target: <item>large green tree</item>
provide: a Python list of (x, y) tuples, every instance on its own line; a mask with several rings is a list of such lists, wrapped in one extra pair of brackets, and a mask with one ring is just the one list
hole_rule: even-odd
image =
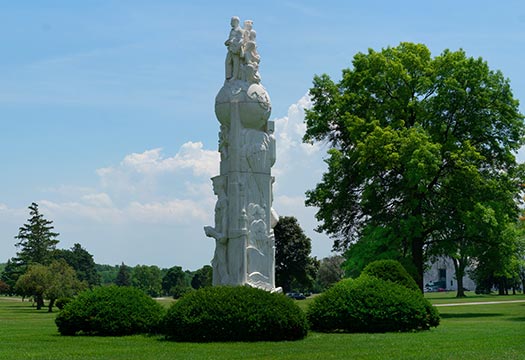
[(339, 255), (332, 255), (334, 256), (325, 257), (320, 261), (316, 279), (316, 284), (320, 291), (324, 291), (334, 284), (343, 279), (345, 273), (342, 266), (344, 261), (343, 257)]
[(167, 295), (176, 297), (190, 289), (189, 280), (187, 275), (180, 266), (174, 266), (168, 269), (162, 279), (162, 289), (164, 294)]
[(20, 249), (17, 253), (16, 262), (22, 266), (27, 266), (34, 263), (38, 263), (43, 265), (48, 264), (52, 261), (53, 252), (59, 241), (57, 238), (59, 234), (53, 231), (52, 221), (45, 219), (43, 215), (39, 212), (38, 204), (32, 203), (29, 207), (31, 217), (28, 219), (26, 224), (19, 228), (19, 233), (15, 238), (19, 241), (15, 246)]
[(303, 288), (310, 288), (313, 284), (319, 265), (316, 259), (311, 257), (311, 239), (306, 236), (295, 217), (287, 216), (279, 217), (279, 220), (274, 228), (275, 242), (275, 277), (276, 285), (282, 287), (285, 292), (290, 292), (294, 283)]
[[(516, 197), (521, 175), (514, 154), (524, 143), (525, 126), (508, 82), (499, 71), (492, 71), (482, 59), (467, 57), (464, 51), (446, 51), (432, 59), (429, 49), (420, 44), (402, 43), (396, 47), (389, 47), (379, 52), (373, 50), (355, 55), (352, 68), (344, 70), (342, 80), (336, 84), (326, 75), (316, 76), (310, 94), (314, 105), (306, 114), (307, 129), (304, 141), (327, 141), (331, 146), (326, 161), (329, 168), (315, 189), (307, 192), (307, 205), (319, 207), (316, 216), (321, 223), (318, 230), (333, 236), (335, 250), (345, 250), (353, 243), (362, 241), (381, 242), (385, 247), (411, 259), (421, 288), (426, 250), (440, 242), (455, 242), (474, 231), (471, 225), (469, 230), (462, 229), (462, 217), (472, 219), (471, 213), (481, 208), (488, 214), (499, 210), (505, 214), (495, 221), (505, 222), (517, 217)], [(440, 246), (444, 256), (456, 250), (455, 246)], [(505, 224), (492, 222), (493, 227), (500, 228)], [(495, 189), (497, 194), (486, 197)]]
[[(7, 265), (2, 274), (2, 279), (9, 285), (12, 290), (15, 289), (15, 285), (20, 276), (26, 272), (28, 266), (35, 264), (48, 265), (53, 259), (53, 255), (56, 246), (59, 242), (57, 238), (59, 234), (53, 231), (52, 221), (45, 219), (43, 215), (39, 212), (38, 204), (32, 203), (29, 207), (30, 217), (24, 225), (19, 228), (18, 235), (14, 237), (19, 241), (15, 245), (18, 249), (16, 256), (9, 260)], [(37, 297), (37, 302), (41, 304), (43, 300)]]
[(64, 259), (75, 271), (79, 280), (82, 281), (86, 281), (90, 287), (100, 285), (101, 280), (101, 276), (98, 274), (94, 260), (92, 255), (77, 242), (71, 249), (66, 250), (60, 249), (55, 251), (54, 257), (57, 259)]
[(16, 284), (16, 288), (18, 292), (26, 296), (33, 296), (37, 305), (37, 310), (40, 310), (44, 304), (43, 299), (49, 299), (48, 311), (51, 312), (56, 299), (63, 297), (71, 297), (84, 288), (87, 284), (79, 281), (73, 268), (67, 264), (65, 260), (61, 259), (55, 260), (48, 265), (44, 265), (36, 263), (29, 266), (26, 272), (20, 276)]
[(143, 291), (150, 296), (155, 297), (160, 296), (162, 292), (162, 276), (161, 271), (159, 267), (155, 265), (147, 266), (149, 265), (138, 265), (133, 268), (131, 282), (132, 286), (137, 288)]
[(132, 276), (132, 272), (130, 268), (122, 262), (120, 266), (118, 267), (118, 271), (115, 280), (115, 284), (118, 286), (131, 286)]
[(209, 265), (204, 265), (203, 267), (199, 269), (194, 272), (191, 281), (191, 287), (195, 289), (199, 289), (204, 287), (208, 287), (212, 286), (212, 280), (213, 268)]

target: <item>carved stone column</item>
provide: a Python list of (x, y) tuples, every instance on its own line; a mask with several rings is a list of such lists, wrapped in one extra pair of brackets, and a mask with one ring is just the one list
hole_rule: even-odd
[[(213, 179), (215, 192), (218, 197), (215, 213), (215, 227), (205, 226), (206, 235), (216, 239), (216, 249), (213, 261), (213, 284), (218, 285), (248, 285), (271, 291), (275, 291), (275, 246), (273, 231), (277, 218), (276, 212), (272, 210), (272, 185), (274, 180), (271, 174), (271, 168), (276, 161), (275, 150), (274, 123), (268, 120), (271, 112), (271, 103), (268, 93), (260, 83), (259, 64), (260, 60), (255, 41), (255, 32), (252, 27), (253, 22), (246, 21), (250, 29), (240, 29), (240, 19), (232, 17), (230, 37), (224, 44), (228, 47), (226, 79), (215, 100), (215, 112), (220, 124), (219, 143), (219, 151), (221, 155), (220, 174)], [(238, 59), (239, 71), (233, 75), (231, 65), (234, 59), (236, 69)], [(241, 51), (237, 50), (240, 41)], [(232, 44), (236, 44), (234, 51)]]

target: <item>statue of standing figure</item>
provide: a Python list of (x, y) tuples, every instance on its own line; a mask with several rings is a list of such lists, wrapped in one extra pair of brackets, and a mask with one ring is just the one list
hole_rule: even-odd
[(231, 27), (229, 38), (224, 42), (228, 49), (225, 64), (225, 76), (226, 80), (243, 80), (252, 83), (260, 83), (260, 76), (258, 72), (260, 57), (257, 51), (256, 40), (256, 33), (253, 29), (253, 20), (248, 20), (244, 21), (244, 29), (240, 27), (240, 20), (237, 16), (233, 16), (230, 23)]

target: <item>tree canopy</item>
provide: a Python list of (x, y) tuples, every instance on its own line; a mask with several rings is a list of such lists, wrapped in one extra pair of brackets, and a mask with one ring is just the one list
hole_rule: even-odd
[[(394, 250), (400, 257), (410, 257), (418, 275), (418, 282), (421, 288), (425, 251), (431, 248), (446, 255), (458, 252), (460, 239), (475, 243), (490, 234), (496, 239), (496, 234), (518, 215), (516, 200), (523, 177), (522, 167), (516, 162), (515, 153), (524, 143), (525, 126), (508, 81), (499, 71), (494, 71), (480, 58), (467, 57), (464, 51), (445, 51), (433, 59), (428, 48), (421, 44), (402, 43), (398, 46), (355, 55), (352, 68), (343, 70), (342, 80), (335, 84), (327, 75), (316, 76), (310, 93), (313, 103), (312, 109), (307, 112), (305, 142), (322, 141), (330, 143), (327, 160), (328, 170), (314, 189), (307, 192), (307, 205), (319, 207), (316, 216), (321, 223), (318, 229), (334, 237), (334, 250), (347, 250), (352, 243), (369, 241), (369, 248)], [(473, 247), (463, 246), (464, 251)]]
[(100, 285), (101, 277), (98, 273), (96, 267), (93, 257), (90, 253), (79, 244), (75, 243), (71, 249), (66, 250), (60, 249), (55, 251), (54, 258), (59, 259), (64, 259), (75, 271), (77, 276), (80, 281), (86, 281), (90, 287)]
[(51, 313), (55, 300), (61, 297), (71, 297), (84, 288), (86, 284), (79, 281), (73, 268), (67, 264), (65, 260), (61, 259), (55, 260), (48, 265), (44, 265), (37, 263), (30, 265), (25, 273), (20, 276), (16, 284), (17, 292), (26, 296), (33, 296), (36, 301), (38, 311), (43, 305), (43, 298), (49, 299), (48, 309)]
[(204, 287), (208, 287), (212, 286), (212, 280), (213, 268), (209, 265), (204, 265), (203, 267), (195, 271), (191, 280), (191, 287), (195, 289), (199, 289)]
[(149, 265), (138, 265), (133, 268), (131, 281), (131, 285), (143, 291), (150, 296), (157, 297), (161, 295), (162, 291), (162, 276), (161, 271), (159, 267), (155, 265), (147, 266)]

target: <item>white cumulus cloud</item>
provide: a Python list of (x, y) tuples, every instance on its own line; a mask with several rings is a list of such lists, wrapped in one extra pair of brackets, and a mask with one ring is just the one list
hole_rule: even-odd
[(219, 155), (217, 151), (203, 149), (203, 142), (189, 142), (183, 144), (177, 154), (172, 157), (164, 157), (161, 148), (157, 148), (145, 151), (141, 153), (134, 153), (127, 155), (117, 167), (103, 168), (96, 170), (99, 176), (104, 177), (116, 172), (126, 172), (150, 175), (166, 172), (175, 172), (184, 169), (190, 169), (195, 176), (212, 176), (216, 174), (218, 170)]
[(96, 172), (100, 179), (100, 184), (105, 191), (110, 193), (121, 202), (123, 198), (128, 201), (132, 198), (138, 198), (144, 202), (156, 196), (163, 199), (174, 196), (176, 191), (185, 193), (186, 189), (180, 189), (185, 184), (197, 184), (209, 183), (209, 178), (218, 174), (219, 160), (219, 152), (205, 149), (202, 142), (194, 142), (190, 141), (183, 144), (174, 156), (166, 156), (161, 148), (150, 149), (140, 153), (133, 153), (125, 156), (119, 164), (113, 166), (97, 169)]

